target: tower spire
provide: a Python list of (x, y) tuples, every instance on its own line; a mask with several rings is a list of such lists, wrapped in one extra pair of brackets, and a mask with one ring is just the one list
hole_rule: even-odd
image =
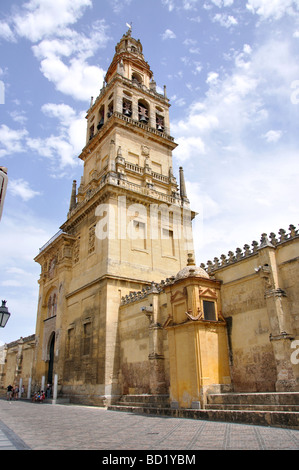
[(181, 167), (179, 167), (180, 183), (180, 196), (182, 200), (188, 200), (187, 195), (185, 181), (183, 168)]
[(69, 211), (71, 211), (75, 208), (77, 203), (76, 202), (76, 180), (73, 180), (72, 189), (71, 198), (70, 202)]

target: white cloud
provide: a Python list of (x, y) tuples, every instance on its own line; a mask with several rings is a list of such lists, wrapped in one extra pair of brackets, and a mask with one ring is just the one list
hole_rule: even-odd
[(4, 124), (0, 126), (0, 157), (17, 153), (24, 151), (24, 138), (28, 133), (26, 129), (16, 130), (10, 128)]
[(174, 0), (162, 0), (162, 2), (166, 7), (167, 5), (167, 7), (170, 12), (174, 10), (175, 6), (175, 4)]
[[(260, 236), (259, 227), (262, 221), (263, 231), (279, 230), (272, 225), (279, 213), (278, 223), (283, 226), (294, 222), (285, 219), (293, 214), (295, 219), (299, 200), (296, 187), (299, 173), (296, 157), (297, 153), (295, 108), (290, 99), (292, 81), (299, 77), (299, 66), (288, 40), (277, 40), (269, 38), (254, 48), (246, 44), (232, 55), (234, 61), (231, 70), (221, 70), (221, 74), (214, 71), (207, 76), (208, 91), (205, 96), (191, 104), (185, 116), (172, 124), (172, 133), (179, 145), (174, 152), (174, 158), (179, 164), (184, 163), (185, 173), (190, 178), (201, 182), (200, 192), (193, 191), (192, 209), (203, 214), (202, 231), (201, 229), (202, 242), (198, 250), (197, 263), (222, 254), (217, 252), (220, 240), (224, 251), (232, 250), (236, 241), (242, 245)], [(284, 134), (290, 135), (291, 139), (281, 139)], [(257, 136), (262, 137), (257, 145)], [(289, 168), (295, 168), (291, 175)]]
[[(197, 9), (198, 0), (177, 0), (179, 1), (173, 0), (162, 0), (162, 4), (166, 6), (168, 8), (169, 12), (173, 12), (171, 11), (176, 10), (178, 11), (182, 9), (186, 11), (196, 11)], [(197, 20), (199, 20), (199, 17), (197, 17)]]
[(71, 96), (75, 99), (85, 101), (89, 101), (91, 96), (97, 96), (99, 89), (99, 84), (103, 82), (105, 74), (104, 70), (96, 66), (91, 66), (80, 59), (72, 59), (69, 65), (66, 65), (60, 58), (57, 57), (53, 58), (47, 58), (41, 61), (41, 71), (47, 79), (55, 85), (56, 89), (64, 94)]
[(91, 0), (61, 0), (58, 2), (54, 2), (51, 0), (30, 0), (23, 5), (23, 9), (20, 14), (14, 15), (12, 20), (15, 32), (18, 36), (26, 38), (33, 42), (37, 42), (44, 38), (56, 33), (60, 31), (68, 25), (73, 24), (81, 17), (85, 9), (92, 6)]
[(15, 37), (13, 32), (9, 24), (3, 21), (1, 22), (0, 23), (0, 38), (2, 38), (7, 41), (10, 41), (15, 42)]
[(224, 7), (228, 7), (233, 5), (234, 1), (235, 0), (211, 0), (211, 2), (215, 5), (220, 8)]
[(117, 14), (121, 12), (122, 10), (130, 5), (132, 0), (109, 0), (110, 4), (111, 3), (113, 11)]
[(278, 130), (271, 130), (264, 134), (263, 136), (268, 143), (275, 143), (279, 141), (282, 136), (282, 131)]
[(16, 122), (22, 125), (24, 125), (27, 121), (28, 119), (23, 110), (16, 110), (9, 112), (9, 113), (12, 119)]
[(89, 100), (91, 95), (97, 95), (100, 83), (102, 83), (105, 73), (103, 69), (94, 65), (89, 65), (87, 61), (101, 47), (105, 47), (108, 40), (107, 27), (104, 20), (95, 20), (83, 34), (69, 28), (73, 24), (82, 16), (86, 8), (92, 6), (92, 0), (61, 0), (57, 3), (50, 0), (31, 0), (24, 4), (20, 12), (12, 14), (7, 21), (0, 23), (0, 36), (8, 40), (20, 38), (25, 38), (34, 43), (32, 49), (36, 58), (41, 62), (40, 69), (46, 78), (55, 85), (57, 90), (78, 100)]
[[(107, 28), (104, 21), (97, 21), (92, 26), (89, 36), (72, 31), (68, 31), (66, 37), (60, 38), (48, 39), (41, 42), (33, 47), (34, 54), (41, 62), (40, 70), (48, 80), (54, 84), (57, 90), (78, 100), (89, 101), (91, 96), (97, 96), (99, 89), (99, 83), (103, 82), (105, 74), (103, 69), (94, 65), (89, 65), (86, 59), (92, 56), (99, 47), (103, 47), (107, 44), (108, 37), (106, 33)], [(68, 62), (65, 62), (66, 58)]]
[(80, 163), (77, 158), (85, 144), (86, 134), (86, 125), (84, 120), (85, 112), (77, 113), (69, 105), (63, 104), (46, 103), (42, 108), (42, 112), (48, 117), (57, 119), (57, 135), (52, 135), (46, 138), (27, 138), (26, 141), (27, 146), (38, 154), (43, 157), (50, 158), (54, 163), (54, 168), (60, 170), (68, 166), (74, 167)]
[(230, 28), (232, 26), (236, 26), (238, 23), (237, 19), (233, 16), (232, 15), (222, 14), (219, 13), (214, 16), (213, 21), (217, 22), (222, 26), (226, 28)]
[(186, 10), (196, 10), (196, 7), (198, 0), (183, 0), (183, 9)]
[(42, 111), (46, 116), (59, 119), (60, 123), (63, 125), (68, 125), (73, 118), (74, 120), (75, 114), (75, 112), (73, 108), (68, 105), (64, 104), (61, 104), (47, 103), (42, 106)]
[(206, 80), (206, 83), (209, 84), (217, 83), (219, 76), (219, 74), (215, 72), (209, 72)]
[[(27, 130), (23, 128), (18, 130), (12, 129), (5, 125), (0, 126), (0, 158), (4, 156), (25, 152), (32, 151), (43, 157), (51, 159), (54, 163), (53, 168), (59, 170), (68, 166), (75, 166), (79, 164), (77, 157), (80, 153), (85, 144), (86, 135), (85, 112), (77, 113), (70, 106), (63, 104), (58, 104), (48, 103), (42, 106), (42, 112), (49, 117), (57, 119), (57, 135), (51, 135), (45, 138), (35, 138), (30, 136)], [(21, 180), (18, 180), (12, 188), (13, 193), (23, 197), (24, 200), (29, 199), (34, 195), (25, 184), (21, 184)]]
[(299, 8), (299, 4), (297, 0), (248, 0), (246, 5), (247, 9), (253, 13), (257, 14), (264, 19), (268, 19), (271, 18), (275, 19), (279, 19), (286, 14), (293, 15), (297, 11), (298, 13)]
[(20, 197), (26, 202), (33, 198), (34, 197), (41, 194), (41, 193), (30, 188), (29, 183), (26, 181), (22, 179), (18, 179), (14, 180), (15, 179), (9, 180), (8, 188), (9, 192), (14, 196), (18, 196)]
[(0, 242), (1, 247), (6, 247), (1, 252), (1, 260), (2, 266), (0, 277), (1, 295), (8, 301), (7, 305), (11, 313), (11, 317), (1, 337), (5, 341), (10, 337), (9, 342), (21, 336), (26, 336), (34, 333), (34, 329), (38, 297), (38, 285), (37, 281), (40, 273), (40, 266), (32, 260), (38, 253), (38, 248), (42, 246), (57, 230), (55, 223), (50, 223), (40, 217), (34, 217), (29, 210), (25, 212), (15, 210), (5, 214), (1, 221)]
[(162, 34), (162, 38), (163, 40), (170, 39), (174, 39), (176, 38), (176, 34), (171, 30), (170, 29), (166, 29), (164, 33)]

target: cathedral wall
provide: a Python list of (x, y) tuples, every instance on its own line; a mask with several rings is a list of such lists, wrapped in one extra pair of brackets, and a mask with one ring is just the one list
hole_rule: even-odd
[(35, 336), (33, 335), (8, 344), (3, 347), (3, 354), (0, 366), (0, 388), (5, 388), (10, 384), (19, 386), (20, 382), (22, 378), (22, 384), (25, 388), (26, 394), (28, 389), (29, 380), (32, 376), (32, 372), (34, 357)]
[(105, 374), (104, 360), (105, 354), (105, 327), (106, 323), (105, 308), (106, 298), (104, 290), (104, 284), (98, 283), (94, 285), (67, 296), (67, 306), (63, 320), (62, 336), (58, 367), (62, 376), (62, 390), (63, 394), (70, 397), (72, 402), (92, 402), (95, 404), (102, 404), (102, 398), (105, 392), (104, 388)]
[[(270, 292), (265, 283), (265, 279), (258, 274), (264, 255), (258, 252), (253, 256), (240, 260), (214, 272), (216, 279), (222, 281), (221, 292), (223, 314), (228, 323), (228, 328), (230, 352), (230, 363), (232, 379), (235, 391), (271, 391), (275, 390), (278, 373), (277, 364), (278, 357), (275, 356), (275, 344), (270, 340), (273, 333), (273, 321), (272, 314), (267, 301)], [(274, 249), (269, 248), (274, 255), (275, 263), (271, 268), (277, 277), (282, 294), (283, 322), (288, 333), (294, 339), (299, 339), (298, 333), (299, 305), (299, 294), (297, 281), (299, 275), (298, 242), (297, 238), (278, 246)], [(290, 358), (292, 352), (290, 339), (286, 347), (290, 349), (287, 354)], [(294, 365), (293, 368), (298, 378), (298, 366)], [(290, 365), (291, 359), (286, 359)]]
[(150, 364), (148, 359), (149, 351), (149, 321), (145, 314), (141, 310), (142, 302), (135, 302), (134, 306), (126, 307), (121, 307), (120, 312), (119, 334), (120, 340), (120, 373), (122, 388), (122, 394), (150, 394)]
[(299, 239), (294, 239), (296, 240), (283, 245), (277, 249), (277, 261), (280, 279), (287, 294), (287, 300), (290, 319), (290, 327), (293, 331), (294, 335), (298, 340), (299, 336), (299, 291), (298, 287), (299, 271)]
[(165, 294), (154, 295), (150, 293), (143, 299), (120, 306), (119, 329), (120, 357), (120, 376), (121, 394), (159, 394), (168, 393), (169, 385), (169, 354), (167, 332), (162, 328), (162, 324), (167, 320), (166, 298)]
[(229, 325), (228, 330), (230, 349), (230, 363), (232, 380), (235, 391), (266, 391), (275, 389), (276, 369), (272, 346), (269, 340), (270, 329), (263, 287), (260, 278), (256, 275), (254, 269), (258, 266), (256, 257), (228, 267), (218, 272), (216, 278), (222, 281), (221, 291), (222, 303), (222, 312)]

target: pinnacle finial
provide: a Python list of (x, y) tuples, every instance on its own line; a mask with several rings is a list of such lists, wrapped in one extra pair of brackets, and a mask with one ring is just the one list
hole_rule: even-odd
[(72, 190), (70, 204), (69, 211), (73, 210), (76, 206), (76, 180), (73, 181)]
[(181, 199), (185, 200), (187, 199), (187, 195), (185, 182), (183, 168), (181, 167), (179, 167), (180, 179), (180, 193)]
[(129, 25), (129, 23), (126, 23), (126, 26), (129, 28), (127, 33), (130, 33), (131, 35), (132, 31), (132, 21)]

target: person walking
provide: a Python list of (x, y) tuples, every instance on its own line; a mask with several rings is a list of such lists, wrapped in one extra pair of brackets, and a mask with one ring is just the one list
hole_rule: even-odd
[(13, 390), (13, 396), (14, 400), (18, 400), (19, 396), (19, 388), (16, 384)]
[(7, 388), (7, 400), (10, 401), (11, 401), (12, 397), (13, 389), (12, 385), (9, 385)]

